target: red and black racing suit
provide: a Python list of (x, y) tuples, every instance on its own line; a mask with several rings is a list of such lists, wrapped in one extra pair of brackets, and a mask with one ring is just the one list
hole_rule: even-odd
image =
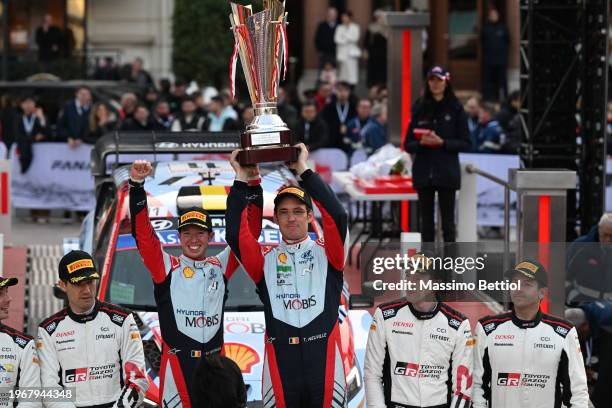
[[(201, 357), (210, 353), (220, 352), (223, 344), (223, 312), (227, 294), (227, 282), (238, 266), (238, 262), (228, 247), (215, 256), (199, 260), (195, 260), (183, 255), (176, 257), (165, 252), (149, 220), (146, 193), (142, 184), (130, 180), (130, 210), (133, 234), (144, 263), (151, 274), (154, 284), (154, 294), (158, 311), (160, 327), (163, 341), (160, 371), (160, 406), (167, 408), (190, 408), (191, 404), (189, 398), (192, 375)], [(262, 189), (258, 181), (247, 189), (254, 201), (260, 201), (249, 206), (249, 215), (253, 221), (251, 233), (258, 237), (261, 230)]]
[(237, 180), (229, 192), (226, 217), (226, 240), (255, 283), (264, 306), (266, 326), (265, 363), (263, 373), (262, 391), (264, 408), (273, 407), (346, 407), (346, 380), (340, 352), (339, 314), (348, 236), (348, 215), (333, 192), (316, 173), (306, 170), (301, 176), (301, 186), (310, 194), (321, 213), (324, 238), (313, 242), (308, 236), (298, 243), (289, 244), (283, 241), (277, 248), (260, 247), (249, 226), (249, 217), (247, 208), (249, 192), (247, 184)]

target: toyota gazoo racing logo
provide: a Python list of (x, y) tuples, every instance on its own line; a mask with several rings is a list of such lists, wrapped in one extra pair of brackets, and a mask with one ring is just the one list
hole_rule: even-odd
[(395, 366), (394, 373), (396, 375), (410, 377), (417, 377), (419, 370), (419, 364), (402, 362), (398, 361)]
[(518, 387), (520, 384), (520, 378), (521, 374), (519, 373), (498, 373), (497, 385), (500, 386), (514, 387)]
[(215, 326), (220, 323), (219, 314), (217, 314), (210, 316), (206, 316), (206, 313), (203, 311), (191, 310), (177, 309), (176, 313), (185, 317), (185, 326), (188, 327), (202, 328)]
[(314, 294), (309, 297), (304, 299), (303, 300), (299, 294), (279, 294), (275, 296), (282, 301), (284, 306), (286, 310), (294, 310), (309, 309), (317, 304), (316, 297)]
[(65, 383), (83, 382), (88, 380), (87, 379), (88, 368), (78, 368), (76, 369), (69, 369), (65, 371)]

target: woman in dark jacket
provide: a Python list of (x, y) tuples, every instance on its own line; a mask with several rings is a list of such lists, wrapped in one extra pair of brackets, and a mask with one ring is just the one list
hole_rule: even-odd
[(423, 242), (433, 242), (435, 238), (434, 217), (435, 195), (437, 191), (441, 215), (444, 242), (455, 242), (455, 204), (456, 192), (461, 186), (461, 177), (458, 152), (469, 151), (471, 147), (466, 113), (453, 91), (450, 81), (450, 74), (441, 66), (435, 66), (429, 70), (424, 95), (413, 106), (411, 120), (404, 146), (406, 150), (413, 155), (413, 184), (418, 193), (419, 205), (420, 228)]

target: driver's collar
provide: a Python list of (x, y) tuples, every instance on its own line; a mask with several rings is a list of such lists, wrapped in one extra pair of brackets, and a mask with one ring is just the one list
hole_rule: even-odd
[(536, 327), (542, 319), (542, 315), (541, 310), (538, 310), (533, 320), (523, 320), (519, 318), (516, 314), (514, 310), (512, 312), (512, 322), (518, 327), (524, 329)]
[(289, 241), (289, 242), (284, 239), (283, 238), (280, 244), (281, 247), (289, 252), (293, 252), (298, 250), (309, 243), (312, 242), (308, 233), (305, 237), (299, 240), (293, 241)]
[(67, 308), (69, 317), (74, 321), (78, 323), (85, 323), (94, 320), (97, 315), (99, 307), (99, 302), (97, 299), (91, 311), (87, 313), (83, 314), (78, 314), (73, 311), (69, 305)]
[(192, 258), (184, 254), (181, 254), (181, 258), (187, 263), (197, 268), (202, 268), (207, 262), (207, 257), (205, 257), (198, 259)]

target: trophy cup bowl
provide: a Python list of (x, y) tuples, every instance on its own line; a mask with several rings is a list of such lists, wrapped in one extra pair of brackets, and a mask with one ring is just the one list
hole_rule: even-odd
[(280, 117), (277, 110), (278, 91), (284, 61), (286, 68), (287, 48), (286, 28), (287, 20), (284, 4), (277, 0), (264, 0), (264, 10), (253, 15), (251, 7), (231, 3), (232, 13), (230, 19), (235, 40), (235, 46), (231, 66), (232, 84), (234, 83), (235, 67), (239, 55), (255, 114), (254, 120), (241, 135), (242, 150), (238, 156), (238, 160), (242, 166), (268, 162), (289, 162), (297, 160), (298, 150), (294, 146), (296, 142), (290, 130)]

